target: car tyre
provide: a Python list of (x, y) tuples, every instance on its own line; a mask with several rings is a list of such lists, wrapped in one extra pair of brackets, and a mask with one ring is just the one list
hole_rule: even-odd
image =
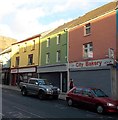
[(102, 114), (104, 113), (104, 107), (101, 105), (97, 105), (96, 109), (97, 113)]
[(72, 99), (69, 99), (67, 100), (68, 106), (73, 106), (73, 100)]
[(58, 95), (54, 95), (53, 98), (53, 99), (57, 100), (59, 96)]
[(42, 91), (40, 91), (38, 95), (38, 97), (41, 101), (42, 100), (45, 98), (45, 93)]
[(27, 92), (26, 88), (23, 88), (22, 91), (22, 95), (25, 96), (27, 95)]

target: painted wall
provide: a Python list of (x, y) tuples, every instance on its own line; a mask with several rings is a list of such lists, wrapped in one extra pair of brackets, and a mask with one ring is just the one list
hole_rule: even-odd
[[(11, 62), (11, 68), (17, 67), (15, 66), (16, 62), (16, 57), (18, 57), (19, 55), (20, 59), (19, 67), (27, 67), (34, 66), (38, 65), (39, 57), (39, 37), (36, 38), (22, 42), (12, 45), (12, 49)], [(29, 54), (33, 54), (33, 63), (35, 64), (31, 65), (28, 65), (28, 56)], [(32, 41), (35, 40), (35, 49), (32, 50)], [(24, 47), (25, 43), (27, 43), (26, 52), (24, 52)], [(19, 44), (19, 49), (18, 47)]]
[[(41, 56), (39, 57), (41, 57), (40, 61), (40, 65), (42, 66), (47, 65), (57, 64), (66, 63), (67, 61), (67, 32), (61, 31), (63, 32), (58, 33), (42, 39), (40, 41), (40, 46), (41, 44), (40, 48), (40, 52)], [(61, 58), (60, 62), (56, 62), (56, 54), (57, 50), (60, 50), (61, 52)], [(50, 53), (50, 63), (48, 64), (46, 64), (46, 53)], [(61, 43), (57, 45), (57, 35), (60, 34), (61, 34), (60, 42)], [(47, 39), (50, 38), (50, 47), (48, 47), (46, 46), (47, 42)]]
[(80, 61), (84, 61), (87, 60), (83, 58), (83, 44), (91, 42), (93, 42), (93, 58), (91, 59), (99, 59), (106, 58), (108, 54), (108, 49), (110, 48), (114, 48), (115, 54), (116, 56), (116, 13), (114, 10), (113, 12), (97, 18), (98, 19), (96, 19), (89, 21), (88, 20), (88, 24), (90, 21), (91, 25), (91, 34), (87, 36), (84, 36), (84, 27), (85, 23), (74, 28), (69, 31), (69, 61), (72, 62)]

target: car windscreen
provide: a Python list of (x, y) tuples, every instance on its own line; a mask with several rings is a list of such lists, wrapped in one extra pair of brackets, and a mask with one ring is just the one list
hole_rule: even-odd
[(95, 90), (92, 90), (97, 97), (108, 97), (102, 90), (98, 89), (93, 89)]
[(39, 85), (49, 85), (49, 82), (48, 81), (44, 79), (39, 79), (41, 80), (38, 80)]

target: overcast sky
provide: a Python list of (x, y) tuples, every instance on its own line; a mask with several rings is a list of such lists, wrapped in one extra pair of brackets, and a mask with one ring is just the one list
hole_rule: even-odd
[(18, 40), (23, 40), (27, 38), (40, 33), (58, 26), (66, 22), (76, 18), (83, 15), (87, 12), (105, 4), (114, 0), (0, 0), (0, 35), (2, 35), (14, 38)]

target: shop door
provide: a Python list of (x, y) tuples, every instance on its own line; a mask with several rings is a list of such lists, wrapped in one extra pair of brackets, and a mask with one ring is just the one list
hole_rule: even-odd
[(67, 92), (67, 73), (65, 72), (63, 73), (62, 74), (62, 92)]

